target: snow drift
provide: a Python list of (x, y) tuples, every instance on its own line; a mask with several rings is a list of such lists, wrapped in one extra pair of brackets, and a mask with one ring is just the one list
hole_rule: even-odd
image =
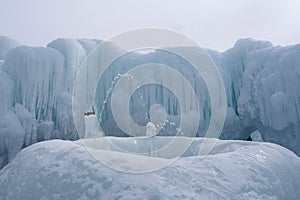
[[(275, 144), (265, 143), (230, 141), (218, 141), (213, 151), (205, 157), (199, 157), (193, 153), (192, 149), (172, 165), (166, 168), (152, 173), (136, 174), (121, 173), (105, 166), (88, 153), (83, 147), (73, 142), (67, 141), (53, 140), (33, 145), (21, 151), (0, 173), (0, 198), (7, 199), (88, 199), (216, 199), (295, 199), (300, 196), (300, 179), (298, 175), (300, 167), (300, 159), (292, 152)], [(120, 161), (124, 153), (118, 152), (104, 151), (116, 162)], [(133, 138), (128, 138), (123, 141), (116, 138), (109, 138), (125, 145), (132, 142)], [(144, 156), (137, 156), (140, 163), (147, 159), (164, 159)], [(200, 137), (191, 148), (196, 148), (204, 141)]]

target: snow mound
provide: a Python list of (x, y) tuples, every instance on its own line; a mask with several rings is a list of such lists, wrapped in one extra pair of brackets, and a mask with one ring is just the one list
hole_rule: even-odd
[[(300, 195), (300, 179), (298, 175), (300, 168), (300, 159), (292, 152), (277, 145), (265, 143), (230, 141), (218, 141), (213, 151), (205, 157), (195, 156), (191, 154), (182, 157), (170, 166), (156, 172), (140, 174), (134, 174), (122, 173), (111, 169), (96, 160), (81, 146), (73, 142), (67, 141), (53, 140), (36, 144), (23, 150), (4, 168), (0, 172), (0, 194), (5, 199), (86, 199), (297, 199)], [(108, 151), (102, 151), (108, 156), (114, 157), (116, 162), (125, 156), (134, 156), (125, 153)], [(141, 163), (148, 159), (165, 159), (135, 155)], [(125, 138), (124, 145), (130, 145), (132, 138)], [(199, 145), (204, 139), (198, 138), (194, 144)], [(118, 140), (121, 144), (123, 139), (109, 138), (113, 140)]]

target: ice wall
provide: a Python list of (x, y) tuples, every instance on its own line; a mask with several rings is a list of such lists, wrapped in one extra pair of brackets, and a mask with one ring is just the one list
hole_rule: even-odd
[(300, 72), (300, 45), (294, 45), (296, 46), (280, 47), (275, 47), (252, 52), (247, 56), (247, 67), (243, 75), (243, 86), (240, 88), (242, 92), (238, 100), (239, 113), (244, 120), (244, 125), (253, 126), (261, 132), (264, 138), (264, 140), (280, 144), (293, 150), (300, 154), (300, 137), (299, 133), (300, 129)]
[(21, 150), (23, 146), (24, 136), (25, 134), (21, 124), (20, 123), (17, 117), (14, 113), (10, 112), (7, 113), (2, 115), (0, 115), (0, 169), (3, 167), (15, 157), (17, 153)]
[[(297, 144), (299, 143), (299, 108), (300, 104), (299, 95), (299, 72), (300, 68), (299, 59), (299, 45), (284, 47), (274, 46), (269, 42), (250, 39), (241, 39), (230, 49), (222, 53), (210, 50), (208, 52), (218, 66), (221, 72), (225, 83), (228, 105), (226, 121), (221, 138), (226, 139), (240, 139), (244, 140), (254, 131), (259, 130), (266, 141), (271, 141), (290, 148), (299, 153), (300, 151)], [(97, 106), (101, 107), (105, 100), (106, 90), (107, 92), (118, 69), (121, 74), (127, 71), (133, 66), (145, 63), (154, 62), (162, 63), (175, 68), (187, 77), (194, 87), (203, 110), (202, 116), (204, 121), (202, 129), (198, 130), (198, 135), (202, 136), (209, 121), (209, 100), (202, 82), (195, 81), (195, 74), (192, 70), (191, 66), (175, 56), (170, 56), (160, 51), (157, 51), (144, 55), (131, 54), (119, 59), (111, 66), (114, 70), (108, 70), (105, 76), (105, 81), (101, 83), (98, 93), (102, 101), (97, 102)], [(166, 107), (170, 118), (178, 125), (178, 104), (175, 97), (163, 88), (155, 87), (144, 87), (133, 94), (131, 113), (134, 120), (139, 124), (146, 125), (149, 120), (148, 112), (152, 103), (160, 103)], [(107, 122), (107, 130), (108, 134), (119, 135), (123, 135), (116, 127), (109, 109), (102, 116), (102, 121)], [(176, 132), (171, 127), (167, 127), (166, 130), (162, 135), (173, 134)], [(109, 102), (107, 107), (110, 107)]]
[(14, 96), (14, 83), (12, 79), (10, 78), (8, 74), (0, 70), (0, 115), (3, 115), (9, 111), (12, 110), (13, 106)]
[[(2, 142), (0, 154), (0, 165), (3, 166), (12, 159), (13, 155), (23, 147), (26, 147), (36, 142), (55, 138), (75, 140), (79, 138), (73, 121), (72, 110), (72, 100), (71, 96), (73, 83), (76, 73), (82, 62), (90, 51), (101, 42), (100, 40), (72, 39), (58, 39), (48, 44), (48, 47), (33, 47), (19, 46), (19, 43), (6, 37), (0, 36), (0, 107), (1, 121), (9, 124), (7, 128), (4, 124), (0, 129), (0, 134)], [(16, 136), (21, 137), (16, 140)], [(9, 136), (10, 132), (14, 132)]]
[(64, 55), (65, 60), (64, 65), (64, 70), (67, 75), (64, 80), (65, 81), (64, 85), (68, 88), (65, 89), (69, 92), (72, 92), (73, 81), (76, 74), (76, 72), (80, 66), (80, 65), (83, 60), (87, 55), (86, 51), (80, 43), (75, 39), (58, 39), (53, 41), (46, 46), (51, 47), (57, 50)]
[[(206, 86), (201, 76), (198, 76), (196, 71), (191, 64), (179, 56), (162, 50), (158, 50), (147, 54), (141, 54), (138, 52), (134, 52), (123, 55), (112, 63), (104, 73), (103, 77), (99, 81), (96, 93), (96, 108), (98, 116), (101, 121), (101, 126), (107, 135), (128, 136), (126, 133), (119, 129), (115, 122), (110, 109), (106, 109), (111, 107), (111, 94), (110, 90), (113, 90), (116, 82), (123, 77), (132, 78), (133, 82), (137, 80), (138, 77), (131, 77), (127, 72), (138, 66), (149, 63), (157, 63), (166, 65), (173, 68), (190, 82), (189, 83), (194, 90), (199, 102), (198, 102), (201, 112), (200, 117), (201, 121), (198, 133), (199, 136), (207, 127), (210, 115), (208, 108), (210, 104), (210, 98), (207, 92)], [(159, 135), (177, 135), (177, 130), (176, 129), (179, 125), (181, 118), (180, 110), (182, 105), (184, 111), (190, 109), (192, 103), (187, 91), (183, 89), (181, 82), (173, 78), (169, 77), (172, 82), (171, 86), (173, 90), (183, 91), (184, 95), (183, 101), (180, 105), (176, 96), (172, 91), (167, 88), (157, 84), (151, 84), (145, 85), (137, 89), (131, 96), (129, 110), (132, 118), (135, 123), (141, 126), (145, 126), (150, 120), (150, 114), (149, 112), (152, 105), (156, 104), (160, 104), (165, 108), (167, 115), (167, 121), (165, 126), (159, 133)], [(144, 76), (158, 76), (161, 74), (157, 71), (155, 71), (150, 74), (144, 74)], [(191, 126), (197, 124), (193, 122), (193, 117), (191, 114), (190, 118)], [(105, 103), (105, 108), (103, 111), (103, 106)]]
[[(219, 52), (211, 50), (207, 51), (220, 69), (225, 84), (228, 104), (226, 121), (221, 138), (226, 139), (246, 139), (252, 132), (259, 131), (265, 141), (275, 142), (291, 149), (299, 155), (300, 132), (300, 45), (296, 45), (284, 47), (274, 46), (268, 42), (249, 39), (242, 39), (237, 42), (234, 47), (224, 52)], [(72, 87), (75, 75), (85, 57), (101, 42), (100, 40), (70, 39), (58, 39), (48, 44), (48, 47), (17, 47), (18, 43), (0, 36), (0, 110), (1, 116), (10, 116), (6, 119), (16, 120), (16, 127), (23, 127), (18, 132), (23, 141), (23, 147), (27, 146), (40, 140), (58, 138), (74, 140), (78, 138), (73, 120), (71, 98)], [(113, 79), (125, 73), (134, 66), (151, 62), (164, 64), (173, 67), (187, 78), (195, 90), (202, 109), (200, 127), (198, 131), (198, 136), (203, 136), (210, 119), (210, 100), (204, 82), (195, 73), (189, 63), (174, 55), (167, 54), (163, 51), (154, 51), (147, 54), (132, 53), (122, 57), (114, 62), (101, 79), (97, 90), (99, 97), (96, 107), (99, 112), (102, 108), (103, 102), (109, 102), (100, 117), (107, 135), (126, 136), (118, 128), (114, 121), (109, 108), (110, 97), (106, 98), (107, 92), (113, 85)], [(149, 85), (137, 90), (130, 101), (131, 107), (130, 111), (133, 119), (138, 125), (146, 125), (149, 121), (149, 110), (152, 104), (160, 103), (165, 107), (168, 115), (168, 122), (160, 135), (174, 135), (180, 119), (180, 107), (175, 96), (168, 89), (155, 85)], [(87, 104), (86, 99), (81, 103), (86, 104), (81, 113), (91, 110), (92, 104)], [(97, 88), (84, 87), (88, 94), (94, 92)], [(0, 134), (4, 137), (8, 132), (1, 129)], [(91, 77), (85, 82), (89, 83), (98, 77)], [(7, 158), (9, 153), (2, 151), (2, 155)], [(79, 123), (84, 127), (84, 116)], [(112, 44), (111, 48), (118, 51)], [(100, 54), (99, 61), (103, 59)], [(178, 83), (173, 84), (179, 87)]]
[(18, 118), (22, 126), (25, 133), (24, 142), (23, 147), (26, 147), (33, 143), (37, 142), (36, 135), (37, 121), (23, 105), (16, 103), (14, 108), (14, 112)]
[(13, 107), (14, 93), (14, 84), (9, 75), (4, 72), (0, 71), (0, 169), (8, 163), (8, 162), (12, 160), (17, 153), (22, 148), (23, 144), (23, 139), (25, 134), (23, 129), (17, 117), (13, 112), (14, 111)]
[(1, 70), (4, 62), (5, 61), (0, 59), (0, 70)]
[[(7, 98), (1, 98), (0, 112), (4, 111), (16, 105), (15, 111), (21, 121), (26, 133), (24, 144), (26, 146), (40, 140), (56, 138), (69, 139), (74, 140), (78, 138), (74, 124), (72, 114), (72, 100), (71, 96), (73, 83), (76, 73), (82, 62), (93, 48), (101, 42), (100, 40), (89, 40), (83, 39), (79, 40), (73, 39), (57, 39), (48, 44), (48, 48), (42, 47), (30, 47), (22, 46), (11, 50), (8, 54), (3, 64), (0, 81), (6, 81), (0, 87), (2, 87), (1, 92)], [(45, 129), (45, 124), (53, 124), (53, 131), (48, 131), (52, 128)], [(9, 93), (11, 86), (14, 92)], [(31, 119), (31, 126), (28, 124)], [(40, 126), (41, 122), (43, 126)]]
[(20, 43), (17, 41), (5, 36), (1, 36), (0, 34), (0, 60), (4, 60), (8, 52), (12, 49), (18, 46), (20, 46)]
[(52, 120), (53, 111), (55, 104), (55, 97), (65, 89), (63, 82), (65, 76), (63, 68), (64, 64), (64, 59), (62, 55), (54, 49), (39, 47), (28, 47), (22, 46), (16, 48), (9, 52), (5, 61), (3, 68), (4, 71), (7, 72), (14, 82), (15, 96), (15, 101), (20, 104), (24, 105), (34, 116), (38, 121), (43, 120)]
[(285, 47), (276, 46), (272, 46), (269, 42), (257, 41), (250, 39), (244, 39), (238, 41), (233, 48), (223, 53), (210, 52), (213, 58), (219, 66), (222, 71), (227, 91), (229, 117), (225, 126), (222, 137), (228, 139), (246, 139), (250, 133), (257, 130), (261, 133), (264, 140), (282, 145), (291, 149), (300, 155), (300, 137), (299, 133), (300, 123), (299, 113), (300, 103), (300, 45), (289, 46)]
[(70, 94), (66, 92), (59, 95), (58, 95), (56, 99), (55, 120), (52, 120), (55, 122), (54, 127), (55, 130), (58, 130), (57, 135), (56, 133), (55, 138), (63, 139), (74, 140), (78, 139), (77, 131), (76, 130), (73, 119), (72, 106), (72, 98)]

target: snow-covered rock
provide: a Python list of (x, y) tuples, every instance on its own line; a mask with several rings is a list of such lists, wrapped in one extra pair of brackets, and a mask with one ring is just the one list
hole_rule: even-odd
[[(292, 152), (275, 144), (265, 143), (230, 141), (218, 141), (213, 151), (205, 157), (194, 156), (193, 154), (186, 154), (170, 166), (155, 172), (139, 174), (131, 174), (119, 172), (109, 168), (97, 160), (85, 150), (85, 148), (73, 142), (67, 141), (53, 140), (36, 144), (21, 151), (12, 162), (0, 171), (0, 190), (1, 198), (6, 199), (24, 200), (31, 199), (240, 199), (297, 199), (300, 195), (300, 177), (298, 176), (300, 168), (300, 159)], [(124, 163), (123, 158), (131, 158), (143, 162), (150, 158), (154, 164), (156, 159), (165, 159), (145, 156), (131, 155), (118, 152), (102, 151), (115, 162)], [(203, 142), (201, 138), (196, 140), (196, 145), (190, 148), (195, 148)], [(133, 138), (127, 138), (126, 142), (132, 143)]]

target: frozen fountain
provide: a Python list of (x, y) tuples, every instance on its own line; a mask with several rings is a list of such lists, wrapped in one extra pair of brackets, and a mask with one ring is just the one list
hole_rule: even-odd
[(151, 140), (149, 150), (149, 156), (157, 156), (155, 151), (157, 150), (156, 147), (154, 139), (155, 139), (157, 133), (157, 129), (154, 123), (150, 122), (148, 122), (146, 127), (147, 129), (146, 133), (146, 137)]
[(162, 105), (158, 104), (155, 104), (150, 107), (149, 114), (151, 122), (148, 122), (146, 126), (146, 137), (151, 140), (149, 150), (149, 156), (158, 156), (157, 153), (158, 148), (156, 142), (155, 144), (156, 139), (156, 135), (163, 129), (166, 123), (167, 119), (167, 114), (165, 109)]

